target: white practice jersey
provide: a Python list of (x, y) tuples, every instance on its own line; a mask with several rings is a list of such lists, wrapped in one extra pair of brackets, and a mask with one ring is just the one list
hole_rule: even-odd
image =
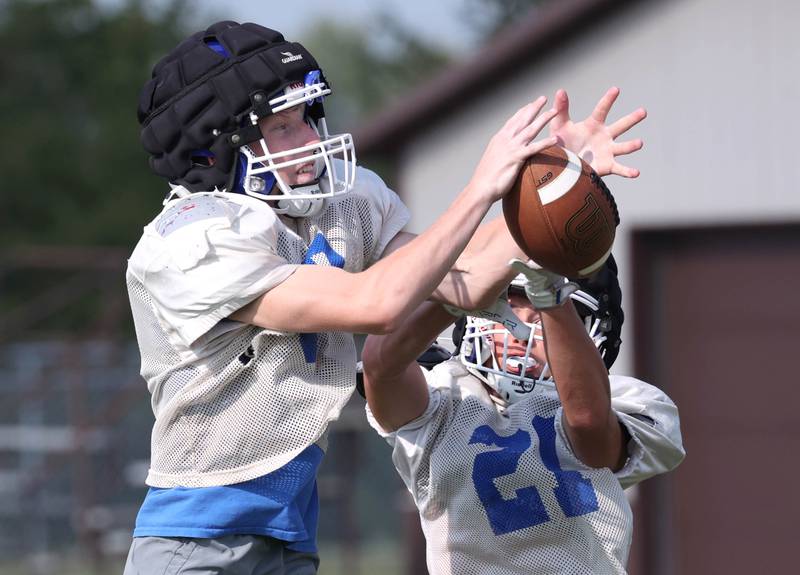
[(393, 462), (417, 504), (426, 538), (428, 569), (432, 575), (501, 575), (544, 574), (595, 575), (624, 573), (632, 535), (632, 512), (622, 488), (674, 467), (684, 458), (677, 410), (673, 402), (657, 388), (630, 377), (611, 376), (612, 406), (630, 434), (628, 463), (618, 472), (585, 466), (572, 452), (561, 424), (561, 406), (554, 386), (541, 386), (528, 398), (512, 405), (503, 414), (490, 399), (483, 385), (458, 362), (450, 360), (426, 373), (431, 397), (423, 415), (391, 434), (383, 431), (367, 409), (370, 424), (393, 446)]
[[(324, 445), (324, 433), (329, 422), (336, 419), (355, 387), (356, 352), (351, 333), (336, 332), (298, 334), (272, 331), (227, 319), (230, 314), (285, 280), (302, 264), (334, 266), (359, 273), (378, 259), (389, 241), (407, 224), (408, 210), (375, 174), (359, 167), (353, 191), (328, 200), (323, 211), (312, 218), (279, 218), (267, 203), (244, 195), (214, 192), (193, 194), (170, 202), (145, 230), (128, 263), (127, 283), (142, 360), (141, 372), (148, 386), (156, 419), (151, 439), (151, 466), (146, 483), (156, 487), (225, 485), (250, 480), (280, 468), (313, 443)], [(319, 306), (326, 306), (325, 286), (316, 286)]]

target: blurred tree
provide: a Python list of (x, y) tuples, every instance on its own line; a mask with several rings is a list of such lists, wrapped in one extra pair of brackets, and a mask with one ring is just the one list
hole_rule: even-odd
[(312, 26), (301, 41), (315, 55), (334, 89), (334, 94), (326, 104), (326, 111), (330, 117), (331, 128), (338, 130), (352, 130), (357, 123), (444, 67), (452, 57), (443, 49), (416, 36), (387, 13), (381, 13), (376, 16), (374, 26), (344, 25), (329, 21), (320, 21)]
[(181, 14), (184, 10), (185, 0), (170, 0), (156, 12), (142, 0), (130, 0), (113, 9), (102, 9), (89, 0), (6, 0), (0, 3), (0, 76), (4, 82), (0, 97), (0, 124), (4, 129), (4, 142), (0, 165), (3, 180), (0, 195), (0, 244), (4, 247), (27, 244), (91, 244), (132, 246), (143, 226), (160, 207), (160, 191), (165, 187), (150, 171), (139, 141), (136, 108), (139, 89), (149, 75), (153, 63), (184, 36)]
[[(159, 211), (166, 184), (149, 170), (139, 139), (139, 128), (135, 113), (138, 95), (155, 62), (192, 31), (226, 16), (205, 13), (200, 20), (185, 0), (121, 0), (112, 3), (95, 0), (0, 0), (0, 126), (4, 127), (3, 152), (0, 156), (0, 251), (0, 313), (30, 301), (31, 312), (44, 316), (39, 303), (55, 301), (47, 290), (59, 288), (71, 275), (71, 270), (26, 270), (4, 267), (20, 246), (118, 246), (130, 251), (146, 223)], [(350, 130), (365, 116), (442, 67), (449, 60), (446, 53), (416, 38), (384, 13), (370, 26), (346, 27), (320, 22), (311, 29), (307, 45), (319, 58), (337, 91), (328, 104), (333, 126)], [(82, 292), (76, 289), (74, 297), (50, 313), (57, 326), (75, 328), (86, 318), (102, 315), (92, 310), (104, 304), (75, 300)], [(51, 324), (49, 320), (38, 322), (44, 328)]]
[(463, 11), (464, 20), (471, 26), (487, 41), (496, 36), (499, 31), (516, 22), (522, 16), (535, 7), (545, 4), (554, 0), (468, 0)]
[[(0, 158), (0, 173), (5, 175), (0, 194), (0, 245), (134, 245), (143, 225), (159, 210), (163, 182), (149, 171), (139, 140), (139, 128), (135, 116), (136, 98), (155, 61), (187, 34), (187, 0), (165, 0), (157, 9), (145, 0), (124, 0), (114, 8), (104, 8), (91, 0), (0, 0), (0, 76), (4, 80), (0, 98), (0, 123), (4, 128), (4, 150)], [(319, 58), (337, 93), (329, 103), (333, 127), (352, 129), (356, 122), (443, 66), (450, 59), (444, 51), (417, 38), (386, 14), (379, 14), (369, 35), (362, 26), (342, 26), (321, 21), (312, 27), (305, 43)]]

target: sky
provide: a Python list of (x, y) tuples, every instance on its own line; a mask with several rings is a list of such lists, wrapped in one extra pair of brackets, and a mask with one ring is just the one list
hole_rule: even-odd
[(226, 13), (236, 15), (234, 19), (254, 21), (281, 31), (288, 37), (299, 37), (310, 23), (323, 16), (346, 23), (363, 21), (365, 26), (370, 26), (370, 17), (380, 10), (386, 11), (396, 16), (412, 30), (416, 30), (425, 37), (455, 50), (466, 47), (472, 38), (462, 13), (468, 3), (463, 0), (292, 0), (284, 2), (257, 0), (241, 0), (224, 4), (210, 0), (196, 0), (203, 6), (214, 9), (222, 4)]
[[(289, 0), (282, 1), (266, 0), (239, 0), (223, 2), (219, 0), (192, 0), (191, 5), (196, 8), (196, 15), (201, 19), (200, 24), (211, 23), (206, 17), (209, 13), (237, 21), (252, 21), (280, 31), (288, 38), (299, 38), (312, 23), (324, 17), (348, 24), (359, 22), (368, 27), (373, 15), (383, 10), (399, 18), (407, 28), (417, 31), (419, 35), (456, 53), (469, 50), (476, 37), (464, 14), (470, 4), (469, 0)], [(112, 5), (118, 4), (120, 0), (99, 0), (100, 4)], [(149, 0), (156, 6), (160, 0)]]

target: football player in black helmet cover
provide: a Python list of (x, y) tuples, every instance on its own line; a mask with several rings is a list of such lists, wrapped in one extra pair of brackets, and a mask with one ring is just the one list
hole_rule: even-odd
[(515, 259), (512, 268), (522, 273), (511, 283), (507, 294), (489, 312), (471, 315), (457, 325), (453, 340), (459, 345), (457, 356), (426, 371), (417, 365), (417, 356), (454, 318), (445, 307), (428, 301), (392, 334), (368, 336), (362, 357), (368, 418), (372, 426), (393, 446), (392, 460), (417, 504), (427, 543), (428, 570), (433, 575), (457, 573), (624, 573), (631, 539), (632, 513), (623, 490), (651, 476), (673, 469), (684, 457), (677, 408), (662, 391), (634, 378), (607, 374), (618, 353), (623, 312), (613, 256), (594, 278), (576, 283)]
[[(508, 191), (525, 159), (557, 141), (572, 149), (592, 152), (600, 174), (621, 173), (614, 157), (638, 148), (637, 143), (619, 144), (604, 119), (571, 123), (564, 93), (548, 111), (543, 95), (519, 109), (491, 139), (467, 186), (433, 225), (417, 237), (402, 230), (410, 217), (404, 205), (376, 174), (357, 165), (351, 135), (328, 133), (324, 105), (332, 86), (314, 57), (300, 44), (286, 40), (281, 33), (256, 24), (223, 21), (190, 36), (156, 64), (140, 95), (138, 110), (142, 142), (153, 170), (167, 181), (163, 210), (147, 225), (131, 256), (126, 277), (145, 378), (155, 411), (147, 495), (138, 515), (126, 573), (161, 572), (180, 561), (185, 571), (233, 572), (239, 567), (268, 564), (270, 573), (314, 573), (318, 563), (315, 537), (318, 511), (315, 475), (325, 449), (327, 424), (336, 419), (355, 387), (356, 353), (352, 333), (389, 333), (428, 297), (470, 310), (488, 305), (512, 278), (505, 262), (520, 255), (501, 218), (477, 229), (488, 209)], [(560, 125), (548, 138), (536, 138), (552, 118)], [(642, 119), (635, 113), (627, 115), (629, 127)]]

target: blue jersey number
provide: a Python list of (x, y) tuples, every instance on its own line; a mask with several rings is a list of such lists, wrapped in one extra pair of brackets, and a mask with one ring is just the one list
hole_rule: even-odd
[[(514, 498), (504, 499), (494, 483), (494, 479), (515, 473), (521, 456), (531, 447), (531, 438), (527, 432), (520, 430), (508, 437), (499, 436), (489, 426), (483, 425), (474, 431), (469, 443), (500, 447), (499, 450), (480, 453), (475, 458), (472, 475), (474, 485), (495, 534), (500, 535), (541, 524), (550, 520), (538, 490), (533, 486), (518, 489)], [(540, 456), (548, 470), (552, 472), (557, 482), (554, 492), (557, 502), (566, 516), (571, 517), (589, 513), (598, 510), (597, 498), (590, 480), (584, 477), (578, 471), (566, 471), (561, 468), (556, 455), (554, 418), (544, 418), (536, 416), (532, 422), (539, 439)]]
[[(345, 264), (345, 259), (332, 248), (325, 237), (318, 232), (308, 249), (302, 263), (305, 265), (314, 265), (317, 263), (314, 258), (321, 255), (327, 259), (330, 266), (343, 269)], [(307, 363), (312, 363), (316, 362), (317, 350), (317, 340), (318, 338), (316, 333), (304, 333), (299, 336), (305, 359)]]

